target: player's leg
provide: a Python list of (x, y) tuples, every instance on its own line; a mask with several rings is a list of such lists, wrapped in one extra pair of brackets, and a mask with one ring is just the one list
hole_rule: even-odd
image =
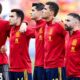
[(46, 69), (46, 74), (47, 80), (58, 80), (59, 76), (58, 78), (58, 68), (54, 68), (50, 69)]
[(28, 80), (33, 80), (32, 77), (32, 73), (27, 73), (28, 75)]
[(45, 80), (45, 75), (44, 68), (42, 67), (35, 67), (34, 69), (33, 80)]
[(38, 68), (34, 67), (33, 78), (33, 80), (38, 80), (37, 75), (37, 69)]
[(32, 73), (22, 72), (17, 72), (15, 75), (16, 80), (32, 80)]
[(63, 80), (67, 80), (66, 69), (64, 66), (62, 69), (62, 78)]
[(15, 75), (14, 77), (15, 72), (13, 72), (9, 71), (9, 80), (15, 80)]
[(68, 77), (68, 79), (66, 80), (80, 80), (80, 78), (74, 77)]
[(8, 64), (4, 64), (6, 65), (3, 65), (3, 80), (9, 80), (9, 75)]

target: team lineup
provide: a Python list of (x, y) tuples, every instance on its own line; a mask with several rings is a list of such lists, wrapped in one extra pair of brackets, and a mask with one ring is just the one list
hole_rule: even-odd
[[(79, 14), (75, 13), (70, 13), (66, 14), (66, 17), (64, 21), (61, 21), (55, 20), (56, 17), (59, 12), (59, 5), (55, 2), (54, 2), (49, 1), (44, 4), (40, 2), (36, 3), (32, 3), (31, 16), (31, 18), (34, 22), (35, 20), (35, 26), (30, 26), (28, 21), (24, 21), (25, 16), (23, 11), (20, 9), (11, 9), (9, 16), (9, 21), (3, 20), (5, 19), (0, 18), (0, 59), (0, 80), (80, 80), (80, 18)], [(32, 64), (29, 53), (29, 47), (30, 39), (33, 39), (31, 38), (35, 39), (35, 55), (34, 66), (33, 64), (34, 69), (32, 68)], [(9, 40), (9, 44), (10, 43), (9, 49), (10, 47), (9, 59), (6, 53), (6, 49), (5, 44), (8, 36)], [(0, 13), (2, 12), (3, 8), (2, 9), (2, 4), (0, 4)]]

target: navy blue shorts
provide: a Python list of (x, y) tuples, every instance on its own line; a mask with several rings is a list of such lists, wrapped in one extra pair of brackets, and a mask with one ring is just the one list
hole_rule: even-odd
[(45, 71), (43, 67), (34, 67), (33, 78), (33, 80), (46, 80)]
[(9, 72), (9, 80), (32, 80), (32, 74), (31, 73), (27, 73), (26, 71), (26, 73), (22, 72)]
[(80, 80), (80, 78), (74, 77), (68, 77), (67, 80)]
[(46, 69), (46, 75), (47, 79), (45, 80), (67, 80), (66, 75), (65, 68), (54, 68), (50, 69)]

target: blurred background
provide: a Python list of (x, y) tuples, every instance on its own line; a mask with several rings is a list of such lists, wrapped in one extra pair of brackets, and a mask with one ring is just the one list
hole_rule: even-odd
[[(43, 2), (44, 3), (48, 1), (54, 1), (58, 3), (60, 8), (60, 9), (59, 13), (57, 17), (60, 19), (64, 19), (66, 14), (71, 13), (69, 12), (74, 12), (80, 14), (80, 0), (0, 0), (0, 3), (2, 3), (3, 9), (2, 14), (1, 14), (4, 19), (8, 20), (9, 13), (12, 8), (19, 8), (23, 10), (25, 14), (25, 19), (29, 21), (32, 19), (30, 19), (30, 15), (31, 7), (33, 2)], [(34, 60), (35, 54), (35, 39), (31, 39), (30, 42), (29, 50), (30, 54), (32, 60)], [(9, 54), (9, 41), (7, 41), (6, 45), (8, 50), (7, 51), (8, 56)], [(32, 25), (34, 24), (32, 23), (31, 23)]]
[(8, 14), (10, 10), (10, 9), (15, 8), (19, 8), (23, 10), (25, 14), (25, 16), (29, 18), (30, 14), (31, 7), (33, 2), (43, 2), (44, 3), (48, 1), (54, 1), (58, 3), (60, 8), (60, 11), (58, 16), (60, 16), (58, 17), (63, 19), (65, 16), (64, 15), (70, 12), (73, 12), (80, 13), (80, 0), (0, 0), (0, 3), (4, 4), (3, 5), (3, 10), (2, 14), (4, 17), (5, 19)]

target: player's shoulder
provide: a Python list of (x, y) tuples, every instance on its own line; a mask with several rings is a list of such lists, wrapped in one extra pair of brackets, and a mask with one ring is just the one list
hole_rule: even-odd
[(64, 29), (65, 29), (65, 26), (63, 22), (61, 21), (56, 22), (58, 21), (54, 22), (55, 25)]

